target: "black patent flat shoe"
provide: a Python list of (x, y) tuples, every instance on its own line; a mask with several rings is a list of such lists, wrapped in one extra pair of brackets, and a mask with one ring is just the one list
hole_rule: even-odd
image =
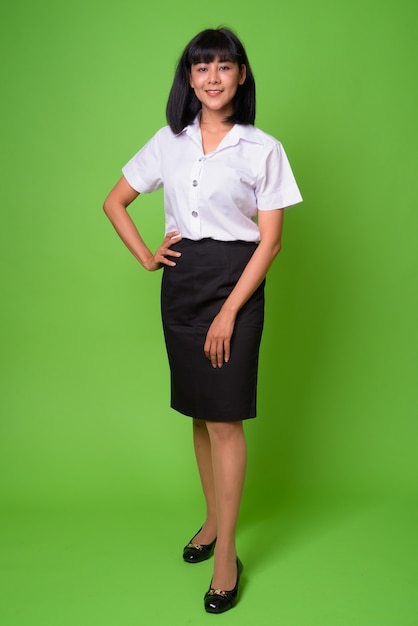
[[(194, 543), (193, 539), (187, 544), (183, 550), (183, 558), (185, 562), (192, 563), (198, 563), (204, 561), (208, 559), (213, 555), (214, 549), (216, 542), (216, 537), (213, 542), (209, 544), (202, 544)], [(201, 529), (199, 529), (195, 536), (199, 533)]]
[(231, 591), (226, 591), (210, 587), (204, 598), (204, 604), (206, 612), (213, 613), (221, 613), (233, 608), (236, 604), (238, 599), (239, 585), (240, 579), (243, 569), (243, 564), (237, 557), (237, 579), (235, 587)]

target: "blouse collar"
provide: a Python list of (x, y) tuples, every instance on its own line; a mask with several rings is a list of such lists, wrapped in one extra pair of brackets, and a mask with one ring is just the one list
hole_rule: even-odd
[[(235, 124), (222, 141), (222, 147), (237, 145), (241, 139), (242, 140), (259, 144), (264, 144), (256, 128), (252, 124), (245, 125), (239, 124)], [(185, 133), (191, 138), (196, 141), (201, 142), (200, 119), (200, 112), (191, 124), (185, 127), (177, 136)]]

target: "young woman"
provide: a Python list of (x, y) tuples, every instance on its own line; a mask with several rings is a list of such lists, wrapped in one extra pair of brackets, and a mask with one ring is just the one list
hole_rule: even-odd
[[(302, 200), (283, 148), (277, 140), (253, 126), (255, 115), (255, 82), (245, 51), (237, 36), (227, 29), (207, 29), (195, 36), (185, 49), (179, 61), (167, 106), (168, 126), (161, 129), (124, 167), (122, 177), (105, 200), (104, 210), (125, 244), (146, 270), (153, 271), (163, 268), (161, 302), (163, 326), (171, 374), (171, 407), (193, 419), (194, 448), (206, 503), (206, 516), (202, 527), (182, 551), (187, 563), (198, 563), (214, 555), (213, 579), (203, 601), (207, 612), (218, 613), (232, 608), (237, 601), (242, 564), (236, 554), (235, 534), (246, 467), (246, 445), (242, 421), (255, 417), (258, 356), (263, 324), (264, 280), (269, 267), (280, 250), (284, 208)], [(148, 249), (126, 209), (139, 194), (151, 192), (162, 187), (164, 191), (166, 234), (163, 242), (154, 253)]]

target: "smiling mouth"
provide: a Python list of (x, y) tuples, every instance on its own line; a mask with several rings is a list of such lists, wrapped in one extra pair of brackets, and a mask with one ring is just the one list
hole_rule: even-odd
[(211, 94), (215, 94), (213, 95), (219, 94), (223, 92), (223, 90), (206, 90), (206, 93)]

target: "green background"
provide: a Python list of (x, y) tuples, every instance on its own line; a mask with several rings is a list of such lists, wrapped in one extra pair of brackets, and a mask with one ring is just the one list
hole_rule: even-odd
[[(302, 626), (417, 626), (417, 548), (416, 291), (416, 110), (416, 3), (411, 0), (310, 0), (209, 3), (159, 1), (145, 5), (129, 0), (55, 2), (23, 0), (1, 8), (2, 87), (1, 370), (0, 475), (1, 518), (0, 549), (0, 621), (7, 626), (174, 624), (202, 624), (217, 618), (235, 624)], [(286, 212), (283, 249), (268, 277), (266, 324), (261, 354), (258, 419), (247, 424), (249, 467), (238, 537), (240, 555), (245, 564), (241, 603), (228, 616), (213, 618), (204, 613), (201, 599), (210, 581), (211, 563), (191, 567), (181, 562), (181, 549), (202, 522), (202, 503), (192, 450), (190, 420), (169, 409), (169, 380), (159, 315), (159, 274), (146, 273), (123, 247), (100, 209), (105, 195), (120, 176), (120, 168), (165, 121), (165, 105), (177, 59), (188, 40), (201, 29), (221, 25), (234, 28), (245, 44), (257, 80), (257, 125), (283, 141), (305, 201)], [(163, 234), (162, 196), (160, 192), (137, 200), (132, 213), (150, 247), (157, 247)]]

